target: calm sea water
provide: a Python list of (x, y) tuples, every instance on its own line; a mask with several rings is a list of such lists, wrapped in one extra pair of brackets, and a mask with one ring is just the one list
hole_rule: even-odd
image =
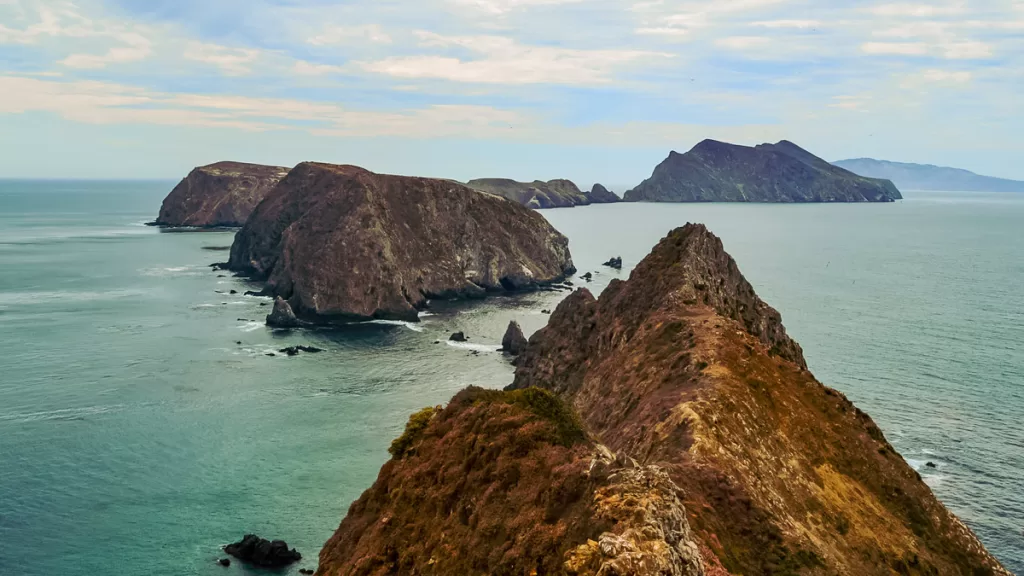
[[(439, 308), (417, 325), (369, 324), (339, 330), (275, 333), (262, 326), (267, 300), (240, 295), (254, 286), (211, 270), (207, 264), (225, 259), (232, 232), (168, 233), (143, 226), (173, 183), (0, 182), (0, 548), (0, 575), (211, 575), (251, 573), (237, 563), (227, 570), (215, 565), (220, 546), (248, 532), (285, 539), (307, 557), (299, 567), (314, 567), (317, 553), (354, 499), (371, 484), (410, 411), (443, 402), (467, 384), (500, 387), (511, 381), (512, 369), (495, 351), (509, 319), (518, 319), (529, 333), (543, 325), (559, 294), (538, 294)], [(581, 272), (600, 271), (591, 287), (598, 292), (616, 273), (598, 265), (612, 255), (624, 257), (623, 277), (667, 231), (688, 221), (704, 221), (719, 235), (763, 298), (779, 309), (819, 379), (842, 390), (874, 417), (900, 452), (1010, 569), (1024, 573), (1024, 427), (1024, 315), (1021, 310), (1024, 273), (1024, 195), (909, 193), (906, 201), (888, 205), (618, 205), (543, 212), (567, 236)], [(327, 352), (291, 358), (265, 355), (293, 343), (317, 345)], [(472, 343), (456, 346), (443, 341), (455, 330), (466, 330)]]

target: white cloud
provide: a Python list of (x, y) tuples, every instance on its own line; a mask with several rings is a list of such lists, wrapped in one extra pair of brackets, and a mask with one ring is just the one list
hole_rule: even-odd
[(721, 47), (733, 50), (737, 50), (741, 51), (755, 49), (761, 49), (770, 44), (772, 39), (766, 37), (756, 36), (733, 36), (721, 38), (715, 40), (715, 45)]
[(937, 43), (921, 42), (867, 42), (861, 45), (861, 49), (864, 53), (874, 55), (913, 56), (930, 56), (948, 59), (986, 59), (993, 55), (992, 47), (986, 43), (975, 41), (954, 41)]
[(787, 28), (798, 29), (809, 29), (823, 27), (822, 21), (812, 20), (788, 19), (782, 19), (780, 20), (772, 20), (752, 22), (751, 26), (773, 29), (783, 29)]
[(929, 50), (929, 46), (925, 43), (913, 42), (867, 42), (861, 45), (861, 50), (865, 53), (875, 55), (923, 56), (928, 54)]
[(502, 14), (510, 12), (517, 9), (527, 8), (537, 6), (567, 4), (584, 2), (586, 0), (449, 0), (450, 3), (460, 6), (474, 9), (493, 14)]
[(460, 48), (479, 55), (477, 59), (463, 60), (455, 57), (434, 55), (397, 56), (358, 64), (365, 70), (394, 77), (420, 79), (439, 79), (457, 82), (505, 84), (533, 84), (542, 83), (580, 85), (610, 83), (613, 78), (613, 72), (628, 65), (647, 60), (664, 60), (671, 55), (635, 50), (596, 49), (589, 50), (542, 46), (521, 45), (511, 38), (499, 36), (444, 36), (427, 32), (418, 32), (422, 47), (430, 48)]
[(937, 69), (929, 69), (921, 72), (920, 77), (924, 80), (929, 82), (962, 84), (970, 82), (974, 75), (968, 71), (953, 71)]
[(312, 63), (304, 60), (300, 60), (295, 62), (292, 69), (297, 74), (307, 76), (317, 76), (342, 73), (345, 68), (335, 65)]
[(190, 42), (186, 47), (183, 55), (184, 59), (205, 63), (220, 68), (223, 73), (230, 76), (239, 76), (251, 73), (251, 65), (260, 57), (261, 51), (247, 48), (231, 48), (215, 44), (196, 42)]
[(381, 26), (375, 24), (356, 26), (344, 26), (330, 25), (325, 27), (317, 34), (308, 38), (307, 43), (319, 46), (345, 44), (351, 42), (359, 42), (366, 41), (383, 44), (390, 44), (392, 40), (391, 36), (387, 34)]
[(832, 97), (832, 101), (827, 107), (834, 108), (838, 108), (848, 110), (859, 110), (863, 109), (870, 97), (863, 95), (840, 95)]
[(875, 15), (897, 17), (921, 17), (955, 15), (965, 12), (965, 5), (959, 2), (945, 5), (933, 4), (895, 3), (881, 4), (870, 7), (869, 11)]
[(89, 69), (103, 68), (110, 64), (134, 62), (145, 59), (152, 51), (152, 44), (145, 36), (135, 33), (118, 34), (117, 39), (128, 45), (110, 48), (105, 54), (98, 54), (78, 53), (70, 55), (58, 63), (70, 68)]

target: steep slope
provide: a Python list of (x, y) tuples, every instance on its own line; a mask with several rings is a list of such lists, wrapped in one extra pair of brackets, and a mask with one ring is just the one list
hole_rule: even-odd
[(172, 227), (241, 227), (261, 200), (288, 172), (288, 168), (233, 162), (219, 162), (196, 168), (173, 189), (163, 202), (155, 225)]
[(632, 273), (628, 281), (613, 280), (598, 301), (586, 289), (575, 292), (558, 307), (547, 326), (532, 337), (518, 364), (513, 390), (537, 386), (556, 392), (577, 410), (586, 429), (610, 449), (665, 469), (674, 483), (683, 489), (690, 523), (708, 566), (719, 564), (731, 574), (1008, 574), (963, 524), (939, 503), (914, 470), (896, 453), (875, 424), (840, 393), (818, 383), (806, 367), (799, 348), (785, 333), (778, 313), (758, 299), (716, 237), (700, 225), (688, 225), (669, 234)]
[(620, 202), (623, 200), (618, 196), (599, 183), (595, 183), (591, 191), (587, 193), (587, 195), (591, 203), (595, 204), (602, 203), (615, 203)]
[(968, 191), (1007, 192), (1024, 192), (1024, 181), (1006, 179), (980, 175), (967, 170), (929, 165), (895, 162), (865, 158), (836, 161), (833, 164), (862, 176), (889, 179), (897, 186), (905, 190)]
[(890, 202), (903, 197), (891, 182), (866, 178), (830, 164), (788, 141), (750, 147), (705, 140), (683, 155), (672, 150), (667, 159), (656, 167), (651, 177), (623, 195), (626, 201), (673, 202)]
[(266, 280), (269, 294), (284, 298), (300, 319), (323, 322), (386, 318), (417, 320), (418, 312), (430, 298), (480, 297), (491, 291), (526, 290), (557, 281), (574, 272), (566, 238), (555, 230), (543, 217), (517, 204), (444, 180), (375, 174), (359, 167), (304, 162), (295, 168), (270, 192), (235, 238), (228, 267)]
[(535, 181), (530, 183), (518, 182), (510, 179), (486, 178), (471, 180), (466, 184), (471, 188), (510, 199), (530, 208), (539, 209), (566, 207), (571, 207), (590, 204), (590, 198), (585, 194), (571, 181), (562, 179), (552, 180), (547, 182)]
[(426, 574), (438, 576), (492, 575), (507, 576), (566, 574), (582, 576), (648, 574), (671, 576), (699, 576), (705, 574), (697, 545), (693, 540), (678, 487), (656, 466), (637, 466), (626, 459), (617, 461), (612, 453), (588, 440), (574, 415), (552, 394), (538, 389), (503, 392), (470, 388), (458, 394), (446, 408), (427, 408), (411, 417), (405, 433), (391, 445), (392, 460), (383, 466), (376, 482), (350, 508), (348, 514), (320, 554), (319, 576)]

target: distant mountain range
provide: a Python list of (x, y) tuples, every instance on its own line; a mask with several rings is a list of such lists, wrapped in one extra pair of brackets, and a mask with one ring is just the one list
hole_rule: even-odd
[(1024, 181), (1019, 181), (979, 175), (966, 170), (940, 166), (895, 162), (865, 158), (835, 161), (833, 164), (862, 176), (890, 180), (899, 188), (903, 190), (970, 191), (1015, 192), (1024, 192)]

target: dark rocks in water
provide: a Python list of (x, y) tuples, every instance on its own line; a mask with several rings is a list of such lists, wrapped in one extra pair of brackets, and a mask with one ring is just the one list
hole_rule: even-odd
[(926, 467), (931, 468), (937, 468), (937, 466), (934, 462), (930, 462), (930, 461), (926, 463)]
[(440, 344), (442, 343), (441, 340), (436, 340), (435, 339), (434, 344)]
[(292, 328), (300, 326), (301, 322), (297, 318), (288, 302), (279, 296), (275, 298), (273, 311), (266, 317), (266, 322), (268, 326), (280, 328)]
[(290, 172), (260, 204), (235, 238), (230, 257), (230, 269), (266, 281), (267, 294), (286, 298), (297, 317), (331, 324), (378, 319), (419, 321), (418, 314), (430, 299), (463, 299), (483, 297), (490, 293), (527, 291), (561, 281), (574, 272), (567, 241), (544, 217), (519, 205), (448, 180), (376, 174), (358, 167), (303, 162)]
[(502, 346), (501, 350), (513, 356), (519, 355), (525, 348), (528, 342), (518, 322), (512, 320), (509, 324), (505, 334), (502, 340)]
[(237, 290), (231, 289), (228, 293), (233, 295), (238, 293)]
[(581, 278), (587, 282), (591, 282), (593, 278), (593, 274), (589, 272), (585, 274), (581, 277)]
[(270, 541), (255, 535), (250, 534), (243, 537), (242, 541), (224, 546), (224, 551), (242, 561), (261, 567), (284, 567), (302, 559), (301, 554), (294, 549), (289, 549), (286, 543), (281, 540)]
[(266, 306), (269, 305), (265, 302), (262, 302), (258, 305), (262, 307), (264, 306)]
[(323, 352), (322, 349), (310, 346), (298, 345), (281, 349), (279, 352), (286, 354), (289, 356), (296, 356), (301, 352), (312, 353), (316, 353)]
[(588, 195), (582, 192), (573, 182), (563, 179), (552, 180), (547, 182), (537, 181), (526, 183), (509, 179), (495, 178), (474, 179), (466, 183), (469, 187), (480, 191), (506, 198), (532, 209), (540, 209), (581, 206), (590, 204), (591, 200)]
[(243, 296), (254, 296), (259, 297), (266, 296), (265, 291), (246, 291)]
[(317, 348), (318, 347), (300, 345), (296, 347), (299, 351), (310, 353), (318, 353), (323, 352), (323, 349)]
[(242, 341), (236, 341), (236, 345), (242, 345)]
[(452, 334), (449, 338), (449, 341), (458, 342), (464, 342), (468, 341), (468, 337), (464, 333), (460, 331)]
[(276, 354), (272, 352), (270, 353), (266, 353), (265, 356), (272, 357), (276, 357)]
[(202, 246), (200, 249), (210, 251), (229, 251), (231, 246)]
[(221, 162), (196, 168), (171, 191), (162, 204), (156, 225), (174, 227), (238, 227), (243, 225), (251, 213), (267, 194), (288, 172), (288, 168), (233, 162)]
[(753, 147), (736, 145), (705, 139), (684, 155), (673, 151), (653, 172), (652, 176), (625, 194), (625, 201), (667, 202), (892, 202), (903, 197), (891, 181), (863, 177), (831, 164), (790, 142), (784, 140), (774, 144), (763, 144)]
[(225, 278), (228, 276), (221, 274), (217, 275), (218, 278)]
[(306, 575), (311, 575), (315, 573), (315, 571), (311, 569), (300, 569), (298, 573)]
[(586, 194), (593, 204), (605, 203), (615, 203), (623, 201), (620, 197), (599, 183), (595, 183), (593, 186), (591, 191)]
[(549, 315), (552, 313), (551, 310), (549, 310), (545, 309), (540, 312), (543, 314)]
[(614, 257), (609, 260), (602, 265), (618, 270), (621, 270), (622, 266), (622, 257)]
[(567, 280), (563, 282), (564, 287), (565, 286), (570, 287), (574, 286), (574, 284), (572, 281), (568, 280)]
[(221, 566), (225, 567), (229, 567), (231, 564), (231, 560), (227, 558), (223, 558), (218, 560), (218, 562)]

